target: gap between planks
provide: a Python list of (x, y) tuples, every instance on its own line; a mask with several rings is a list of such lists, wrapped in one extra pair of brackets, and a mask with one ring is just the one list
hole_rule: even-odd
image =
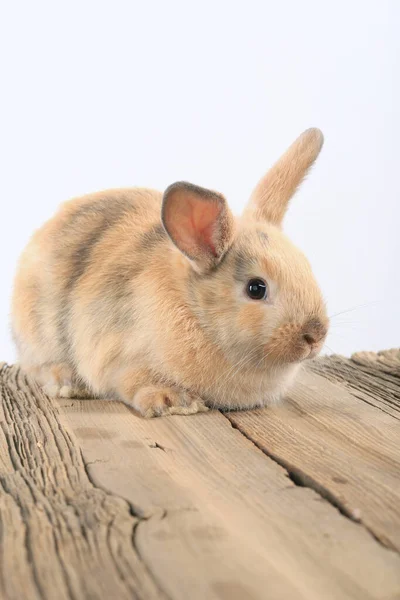
[[(304, 372), (281, 406), (263, 410), (225, 414), (228, 420), (260, 449), (287, 469), (297, 483), (314, 489), (350, 518), (361, 522), (380, 543), (399, 552), (400, 548), (400, 424), (396, 415), (381, 409), (380, 399), (390, 398), (397, 412), (400, 407), (400, 350), (378, 353), (360, 353), (350, 360), (339, 357), (324, 358), (314, 363), (312, 369)], [(371, 384), (366, 390), (366, 382)]]

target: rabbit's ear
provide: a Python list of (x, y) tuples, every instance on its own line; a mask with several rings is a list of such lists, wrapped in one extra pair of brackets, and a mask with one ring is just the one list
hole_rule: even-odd
[(313, 128), (307, 130), (300, 135), (277, 162), (272, 167), (260, 181), (254, 190), (243, 215), (258, 220), (264, 220), (279, 226), (282, 221), (290, 200), (320, 153), (323, 143), (323, 134), (319, 129)]
[(167, 232), (174, 243), (182, 253), (192, 260), (199, 271), (203, 271), (215, 267), (220, 261), (232, 242), (234, 227), (234, 219), (223, 196), (215, 192), (184, 182), (177, 182), (168, 187), (164, 194), (162, 208), (162, 222)]

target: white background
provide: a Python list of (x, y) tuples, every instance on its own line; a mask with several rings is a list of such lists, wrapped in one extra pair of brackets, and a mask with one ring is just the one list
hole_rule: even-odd
[(294, 200), (286, 221), (286, 231), (309, 256), (328, 302), (329, 314), (355, 309), (334, 318), (327, 349), (346, 354), (362, 349), (376, 350), (400, 345), (399, 303), (400, 153), (400, 2), (385, 0), (218, 1), (90, 1), (46, 2), (2, 2), (0, 26), (1, 91), (0, 95), (1, 223), (0, 360), (12, 361), (15, 357), (9, 334), (9, 301), (16, 260), (33, 229), (50, 216), (60, 202), (72, 196), (108, 187), (137, 185), (161, 188), (180, 178), (225, 192), (236, 213), (240, 211), (257, 179), (303, 129), (318, 125), (325, 134), (325, 148), (314, 170)]

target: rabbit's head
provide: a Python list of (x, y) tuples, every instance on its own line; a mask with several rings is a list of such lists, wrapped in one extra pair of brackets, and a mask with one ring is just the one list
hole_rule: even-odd
[(243, 360), (251, 368), (259, 369), (296, 363), (315, 355), (320, 351), (328, 331), (328, 321), (324, 301), (307, 259), (288, 239), (280, 228), (288, 203), (321, 150), (324, 138), (318, 129), (309, 129), (302, 134), (257, 185), (242, 216), (235, 220), (223, 195), (183, 182), (174, 183), (165, 191), (162, 208), (163, 224), (174, 244), (192, 265), (185, 272), (185, 287), (190, 308), (207, 334), (231, 361)]

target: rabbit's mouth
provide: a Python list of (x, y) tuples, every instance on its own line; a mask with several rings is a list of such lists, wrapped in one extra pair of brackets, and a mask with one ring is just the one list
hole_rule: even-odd
[(320, 352), (322, 348), (322, 346), (320, 343), (318, 346), (314, 348), (310, 348), (308, 355), (303, 358), (302, 360), (309, 360), (315, 358)]
[(285, 327), (281, 327), (275, 334), (275, 335), (264, 348), (266, 359), (283, 364), (298, 363), (314, 358), (321, 352), (327, 333), (327, 328), (320, 326), (314, 330), (299, 328), (294, 329), (294, 325), (288, 325)]
[(298, 362), (303, 362), (308, 360), (313, 359), (319, 354), (322, 349), (324, 340), (323, 340), (316, 343), (308, 343), (303, 345), (301, 351), (302, 355), (299, 359)]

